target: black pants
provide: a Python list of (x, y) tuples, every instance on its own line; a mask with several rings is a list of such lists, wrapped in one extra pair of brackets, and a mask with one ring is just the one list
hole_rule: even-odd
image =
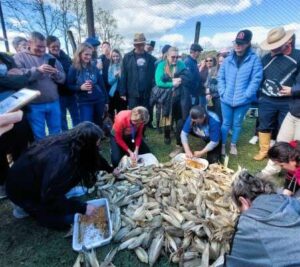
[(7, 154), (11, 154), (13, 161), (16, 161), (21, 154), (25, 151), (29, 143), (33, 141), (33, 137), (31, 129), (25, 117), (24, 116), (22, 120), (14, 125), (13, 129), (7, 132), (0, 137), (0, 185), (3, 185), (5, 183), (9, 166), (7, 159)]
[[(114, 136), (111, 136), (110, 142), (111, 146), (111, 161), (113, 166), (116, 167), (117, 167), (121, 159), (124, 155), (127, 155), (127, 152), (122, 149), (117, 143)], [(150, 150), (146, 143), (143, 140), (139, 148), (139, 154), (143, 154), (150, 153)], [(130, 136), (123, 136), (123, 139), (131, 150), (134, 151), (135, 147), (135, 143), (132, 143), (131, 138)]]
[(149, 98), (144, 96), (139, 96), (141, 97), (128, 97), (128, 108), (131, 109), (132, 109), (138, 106), (142, 106), (148, 109), (149, 109)]
[(286, 99), (282, 98), (280, 99), (269, 97), (264, 96), (259, 99), (259, 107), (258, 111), (259, 119), (259, 132), (269, 133), (276, 128), (280, 129), (282, 123), (285, 117), (289, 111), (289, 106), (290, 98)]
[(220, 97), (216, 97), (218, 98), (212, 98), (212, 100), (213, 106), (209, 107), (211, 106), (208, 106), (208, 110), (213, 112), (217, 114), (222, 124), (222, 115), (221, 106)]
[(109, 114), (112, 120), (113, 118), (114, 120), (115, 112), (119, 112), (127, 109), (127, 102), (121, 98), (120, 97), (118, 90), (113, 97), (109, 97)]

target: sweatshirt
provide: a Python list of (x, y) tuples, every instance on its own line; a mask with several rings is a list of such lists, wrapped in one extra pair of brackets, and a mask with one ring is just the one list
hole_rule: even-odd
[(226, 256), (226, 262), (224, 266), (229, 267), (236, 267), (240, 266), (245, 267), (269, 267), (300, 266), (300, 244), (299, 240), (300, 222), (300, 202), (295, 198), (277, 194), (268, 195), (264, 194), (258, 196), (252, 203), (251, 207), (246, 211), (242, 213), (239, 219), (229, 255)]
[(66, 76), (62, 66), (58, 60), (56, 60), (55, 66), (58, 72), (55, 74), (44, 74), (39, 71), (38, 67), (44, 64), (47, 64), (49, 59), (54, 57), (46, 53), (41, 57), (28, 53), (30, 52), (21, 52), (14, 55), (14, 59), (18, 67), (22, 70), (24, 74), (29, 74), (29, 84), (27, 87), (31, 89), (40, 91), (41, 95), (31, 102), (38, 104), (47, 103), (55, 101), (59, 99), (58, 88), (58, 84), (63, 84), (65, 80)]
[(144, 125), (142, 124), (137, 127), (131, 123), (131, 110), (125, 110), (120, 112), (116, 115), (115, 120), (113, 127), (112, 133), (115, 138), (116, 142), (123, 150), (127, 152), (128, 150), (128, 146), (124, 140), (123, 136), (133, 136), (130, 138), (135, 140), (136, 147), (140, 147), (142, 140), (142, 136)]

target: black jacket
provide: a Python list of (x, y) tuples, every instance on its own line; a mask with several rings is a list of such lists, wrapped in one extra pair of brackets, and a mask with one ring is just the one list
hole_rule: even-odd
[[(139, 79), (138, 74), (138, 69), (136, 61), (136, 57), (133, 49), (130, 53), (125, 54), (122, 65), (121, 89), (120, 96), (128, 96), (129, 98), (136, 97), (140, 97), (139, 92), (138, 83)], [(144, 98), (150, 97), (151, 87), (152, 89), (154, 79), (155, 69), (155, 64), (156, 58), (151, 55), (145, 52), (146, 63), (147, 67), (146, 74), (147, 72), (146, 89)]]
[[(191, 104), (190, 101), (191, 101), (190, 96), (190, 91), (193, 86), (193, 81), (191, 73), (186, 69), (184, 69), (174, 74), (174, 78), (181, 78), (182, 81), (180, 86), (170, 89), (172, 90), (166, 89), (161, 89), (166, 91), (166, 94), (163, 95), (164, 99), (158, 101), (160, 102), (162, 106), (162, 112), (163, 116), (169, 116), (170, 114), (172, 104), (176, 102), (180, 103), (180, 106), (181, 116), (184, 121), (188, 115)], [(171, 81), (171, 79), (169, 76), (169, 81)]]
[(108, 81), (108, 71), (110, 63), (110, 59), (108, 58), (103, 54), (100, 57), (100, 58), (102, 61), (103, 66), (102, 73), (103, 78), (106, 90), (107, 90), (108, 93), (110, 91), (108, 90), (112, 87), (111, 86)]
[(294, 49), (290, 55), (285, 55), (281, 54), (272, 57), (270, 53), (269, 53), (262, 58), (262, 62), (264, 70), (263, 75), (263, 79), (261, 91), (261, 96), (274, 97), (281, 99), (287, 99), (287, 97), (280, 94), (280, 85), (283, 85), (291, 87), (296, 83), (297, 76), (300, 75), (300, 50)]
[[(57, 214), (62, 214), (86, 213), (86, 203), (71, 199), (67, 199), (65, 195), (69, 190), (80, 183), (81, 177), (78, 177), (74, 171), (73, 163), (70, 161), (66, 161), (68, 151), (64, 148), (58, 145), (54, 145), (49, 151), (49, 156), (43, 160), (38, 160), (30, 155), (30, 149), (26, 152), (17, 160), (9, 171), (6, 186), (8, 196), (15, 204), (19, 205), (32, 215), (36, 215), (42, 213), (43, 210)], [(113, 169), (103, 157), (98, 164), (99, 170), (105, 170), (111, 173)]]
[[(52, 54), (61, 64), (63, 66), (64, 72), (68, 75), (69, 70), (72, 64), (72, 61), (70, 57), (62, 50), (60, 50), (59, 56), (56, 56)], [(75, 94), (76, 93), (68, 88), (67, 79), (66, 79), (64, 84), (58, 84), (58, 89), (59, 95), (64, 96), (71, 96)]]
[(291, 99), (289, 104), (290, 112), (292, 115), (300, 119), (300, 78), (299, 80), (295, 86), (293, 86), (292, 91), (292, 99)]
[[(22, 75), (10, 75), (3, 77), (0, 78), (0, 101), (4, 99), (16, 91), (23, 88), (27, 86), (29, 82), (29, 78), (30, 74), (26, 74)], [(0, 60), (7, 66), (8, 70), (12, 69), (13, 68), (17, 68), (13, 58), (5, 53), (0, 52)]]

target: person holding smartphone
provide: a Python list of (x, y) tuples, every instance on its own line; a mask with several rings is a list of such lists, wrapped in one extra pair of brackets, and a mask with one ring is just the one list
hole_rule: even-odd
[(89, 121), (94, 122), (102, 128), (103, 117), (105, 109), (107, 110), (108, 106), (108, 99), (103, 80), (102, 76), (99, 72), (98, 68), (92, 63), (93, 46), (87, 43), (83, 43), (79, 45), (77, 50), (74, 56), (73, 64), (70, 68), (68, 75), (68, 85), (69, 89), (74, 91), (77, 95), (80, 117), (81, 122), (85, 121)]
[[(65, 80), (65, 73), (59, 61), (55, 61), (54, 65), (53, 60), (49, 60), (54, 57), (46, 53), (46, 39), (40, 32), (32, 32), (28, 42), (30, 50), (28, 51), (17, 53), (14, 58), (18, 67), (24, 74), (28, 74), (30, 83), (29, 88), (40, 91), (41, 95), (32, 102), (28, 107), (27, 117), (34, 134), (35, 139), (38, 140), (43, 139), (46, 135), (46, 129), (45, 125), (46, 123), (50, 134), (58, 134), (61, 130), (60, 110), (58, 88), (58, 84), (63, 84)], [(49, 65), (50, 62), (53, 66)]]
[(50, 136), (40, 141), (33, 144), (13, 165), (9, 172), (6, 187), (9, 199), (15, 204), (13, 214), (17, 218), (21, 219), (29, 215), (31, 216), (44, 226), (59, 229), (64, 229), (70, 226), (74, 221), (74, 217), (75, 213), (91, 215), (96, 211), (96, 207), (90, 204), (72, 199), (68, 199), (65, 195), (70, 189), (79, 184), (87, 187), (91, 187), (96, 183), (98, 170), (104, 170), (111, 173), (113, 169), (99, 153), (100, 141), (103, 136), (102, 130), (96, 125), (90, 122), (79, 123), (75, 128), (57, 135)]

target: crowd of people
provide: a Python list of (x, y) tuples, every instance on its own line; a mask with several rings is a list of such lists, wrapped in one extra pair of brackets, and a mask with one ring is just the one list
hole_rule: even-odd
[[(286, 197), (296, 195), (300, 188), (300, 144), (296, 140), (300, 140), (300, 51), (295, 48), (295, 31), (286, 31), (282, 26), (269, 31), (266, 39), (260, 46), (267, 53), (261, 58), (252, 46), (252, 31), (242, 30), (238, 32), (231, 50), (223, 49), (214, 56), (210, 54), (200, 61), (203, 48), (195, 43), (190, 46), (190, 54), (183, 58), (176, 47), (166, 44), (162, 49), (160, 58), (155, 58), (152, 54), (155, 44), (154, 40), (148, 43), (143, 33), (134, 34), (133, 50), (123, 56), (119, 50), (111, 47), (109, 42), (90, 37), (78, 46), (72, 59), (62, 50), (59, 39), (54, 36), (45, 37), (40, 32), (32, 32), (28, 39), (18, 37), (12, 42), (17, 53), (12, 57), (0, 52), (0, 101), (23, 87), (40, 91), (41, 95), (33, 101), (22, 111), (0, 115), (0, 198), (8, 196), (14, 204), (13, 216), (20, 218), (30, 215), (46, 226), (60, 228), (70, 224), (76, 212), (92, 215), (96, 208), (66, 197), (66, 193), (79, 183), (90, 188), (95, 182), (97, 171), (104, 170), (118, 175), (118, 163), (125, 154), (135, 162), (140, 154), (149, 153), (150, 149), (144, 140), (147, 128), (156, 128), (159, 134), (163, 134), (165, 145), (172, 145), (171, 137), (175, 135), (176, 143), (170, 157), (182, 152), (189, 158), (206, 156), (210, 164), (220, 162), (230, 144), (229, 154), (238, 156), (238, 144), (245, 116), (251, 106), (259, 106), (256, 127), (259, 150), (253, 159), (259, 161), (269, 157), (268, 165), (259, 173), (261, 177), (272, 175), (283, 169), (287, 172), (283, 195), (276, 195), (272, 185), (247, 173), (242, 173), (233, 186), (233, 199), (242, 212), (230, 253), (227, 257), (227, 266), (251, 266), (259, 251), (266, 251), (262, 258), (267, 258), (272, 247), (264, 248), (257, 238), (251, 238), (251, 232), (260, 230), (251, 222), (259, 220), (258, 226), (267, 229), (263, 219), (277, 211), (275, 204), (284, 210), (290, 205), (289, 212), (296, 208), (299, 214), (299, 203)], [(98, 152), (105, 134), (110, 140), (112, 166)], [(199, 144), (194, 152), (189, 144), (189, 134), (207, 143), (202, 149)], [(275, 231), (277, 217), (269, 226), (271, 231)], [(68, 126), (67, 113), (72, 120), (72, 130)], [(258, 235), (260, 239), (269, 238), (270, 234)], [(252, 242), (252, 249), (245, 249), (247, 242)], [(273, 266), (269, 258), (263, 266)], [(276, 139), (276, 143), (271, 147), (271, 139)], [(97, 53), (100, 45), (101, 57)], [(292, 246), (288, 237), (285, 241)], [(287, 235), (294, 233), (294, 227)], [(299, 229), (299, 219), (295, 223)], [(286, 227), (284, 221), (280, 227)]]

